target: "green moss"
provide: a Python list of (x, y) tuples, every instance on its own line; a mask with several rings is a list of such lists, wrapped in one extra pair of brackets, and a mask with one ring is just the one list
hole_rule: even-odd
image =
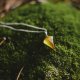
[[(0, 21), (9, 22), (22, 22), (46, 28), (48, 31), (49, 35), (53, 35), (54, 37), (55, 49), (53, 50), (43, 44), (44, 34), (36, 34), (19, 32), (15, 32), (8, 29), (6, 29), (0, 28), (0, 35), (1, 37), (5, 36), (7, 37), (7, 41), (1, 46), (0, 47), (0, 63), (1, 67), (0, 70), (0, 74), (4, 74), (2, 78), (8, 80), (14, 80), (15, 77), (16, 79), (17, 74), (22, 66), (25, 66), (23, 72), (22, 76), (22, 80), (79, 80), (80, 78), (80, 39), (79, 40), (80, 34), (80, 12), (76, 10), (71, 6), (66, 4), (59, 3), (57, 4), (50, 4), (32, 5), (26, 5), (19, 8), (15, 10), (10, 13), (4, 18)], [(27, 27), (20, 26), (16, 26), (19, 28), (25, 28)], [(1, 76), (0, 78), (1, 80)]]

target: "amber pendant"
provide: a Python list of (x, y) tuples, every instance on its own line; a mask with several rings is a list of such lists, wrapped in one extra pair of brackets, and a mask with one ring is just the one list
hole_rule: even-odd
[(53, 36), (46, 36), (46, 37), (43, 42), (43, 43), (53, 49), (54, 49), (54, 47)]

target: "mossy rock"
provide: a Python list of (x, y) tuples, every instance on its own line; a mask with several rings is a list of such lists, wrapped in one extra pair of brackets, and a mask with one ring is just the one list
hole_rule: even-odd
[[(0, 79), (7, 80), (15, 80), (16, 77), (21, 67), (24, 66), (24, 69), (21, 75), (21, 80), (79, 80), (80, 78), (80, 38), (79, 40), (80, 34), (80, 12), (76, 10), (71, 6), (67, 4), (60, 3), (56, 4), (44, 4), (36, 5), (38, 4), (30, 5), (25, 5), (19, 8), (18, 8), (10, 13), (0, 21), (7, 22), (22, 22), (37, 26), (46, 28), (48, 30), (48, 34), (54, 36), (55, 49), (53, 50), (43, 44), (43, 40), (45, 37), (44, 33), (36, 34), (37, 33), (32, 34), (32, 33), (19, 32), (13, 31), (8, 29), (0, 28), (0, 37), (4, 37), (4, 35), (7, 39), (6, 42), (2, 45), (0, 47), (0, 76), (1, 74)], [(18, 28), (24, 28), (26, 29), (28, 27), (19, 26), (15, 26)]]

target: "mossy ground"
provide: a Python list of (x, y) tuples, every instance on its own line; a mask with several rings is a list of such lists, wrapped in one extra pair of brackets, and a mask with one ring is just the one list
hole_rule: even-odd
[[(7, 37), (7, 41), (1, 46), (0, 47), (0, 79), (7, 80), (15, 80), (17, 74), (22, 66), (24, 66), (24, 68), (23, 72), (21, 76), (21, 80), (80, 80), (80, 38), (80, 11), (78, 11), (68, 4), (60, 3), (56, 4), (44, 4), (36, 5), (38, 4), (32, 5), (26, 5), (15, 10), (10, 13), (4, 18), (0, 21), (7, 22), (22, 22), (37, 26), (43, 27), (47, 29), (49, 35), (53, 35), (54, 37), (55, 49), (53, 50), (43, 44), (44, 34), (36, 34), (20, 32), (16, 32), (8, 29), (0, 28), (0, 37)], [(15, 27), (22, 28), (27, 28), (24, 26), (17, 26)]]

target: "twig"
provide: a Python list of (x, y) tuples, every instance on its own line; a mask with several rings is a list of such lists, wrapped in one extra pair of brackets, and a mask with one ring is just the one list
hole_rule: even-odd
[(6, 40), (6, 37), (3, 37), (3, 39), (0, 43), (0, 47)]
[(24, 65), (20, 70), (17, 76), (16, 80), (19, 80), (22, 70), (23, 72), (24, 67)]

